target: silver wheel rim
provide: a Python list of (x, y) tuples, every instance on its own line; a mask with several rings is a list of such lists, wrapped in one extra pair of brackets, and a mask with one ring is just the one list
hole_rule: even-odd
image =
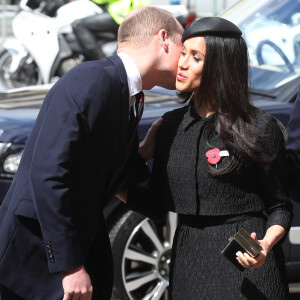
[(145, 219), (134, 228), (128, 240), (123, 253), (122, 262), (122, 273), (123, 283), (128, 296), (132, 300), (165, 300), (169, 299), (168, 292), (169, 282), (168, 278), (170, 269), (171, 253), (173, 238), (177, 224), (177, 214), (170, 212), (163, 222), (155, 223), (148, 218)]

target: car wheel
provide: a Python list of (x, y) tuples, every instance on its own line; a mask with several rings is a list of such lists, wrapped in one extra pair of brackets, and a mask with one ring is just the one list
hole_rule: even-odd
[(168, 293), (169, 281), (169, 271), (173, 238), (177, 224), (177, 215), (173, 213), (169, 213), (161, 222), (155, 222), (135, 212), (129, 211), (124, 211), (114, 224), (109, 232), (112, 248), (114, 263), (114, 285), (112, 299), (117, 300), (139, 300), (144, 299), (161, 300), (165, 300), (169, 299)]

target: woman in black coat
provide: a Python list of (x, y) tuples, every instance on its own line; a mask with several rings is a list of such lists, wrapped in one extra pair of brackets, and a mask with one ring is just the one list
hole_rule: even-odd
[[(170, 292), (172, 300), (221, 299), (288, 299), (288, 287), (285, 275), (284, 256), (279, 242), (286, 234), (291, 224), (292, 214), (284, 183), (284, 151), (286, 135), (283, 127), (278, 120), (254, 107), (250, 102), (248, 86), (248, 55), (246, 43), (241, 36), (241, 32), (233, 23), (215, 16), (194, 21), (183, 33), (183, 50), (179, 61), (176, 86), (187, 105), (164, 115), (162, 125), (158, 132), (154, 159), (153, 174), (147, 185), (143, 184), (130, 187), (128, 192), (118, 196), (127, 202), (128, 207), (153, 218), (159, 218), (168, 211), (178, 212), (179, 220), (173, 244), (170, 280)], [(242, 227), (261, 245), (262, 250), (258, 256), (252, 257), (245, 252), (238, 251), (234, 254), (238, 262), (245, 270), (241, 271), (221, 253), (230, 238)]]

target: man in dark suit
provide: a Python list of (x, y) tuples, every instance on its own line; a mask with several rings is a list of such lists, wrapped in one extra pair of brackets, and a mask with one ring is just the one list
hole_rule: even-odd
[(288, 180), (289, 190), (291, 198), (295, 201), (300, 202), (300, 192), (299, 188), (300, 176), (300, 88), (298, 91), (297, 97), (294, 103), (290, 119), (288, 123), (287, 129), (288, 135), (288, 139), (286, 147), (286, 156), (288, 167)]
[(133, 11), (122, 24), (119, 30), (118, 54), (101, 61), (86, 62), (73, 69), (56, 83), (47, 95), (25, 147), (19, 169), (8, 193), (0, 209), (0, 285), (2, 289), (2, 300), (23, 299), (32, 300), (81, 299), (110, 299), (112, 284), (112, 263), (110, 246), (102, 212), (103, 203), (112, 196), (115, 191), (112, 178), (117, 179), (128, 154), (128, 127), (130, 106), (134, 106), (135, 95), (143, 89), (150, 89), (156, 85), (171, 89), (175, 88), (175, 78), (177, 70), (177, 62), (180, 54), (182, 27), (170, 13), (154, 7), (145, 7)]

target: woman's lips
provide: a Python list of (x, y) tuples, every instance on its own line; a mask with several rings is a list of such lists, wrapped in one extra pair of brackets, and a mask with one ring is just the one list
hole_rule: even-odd
[(187, 75), (186, 77), (183, 73), (177, 73), (177, 80), (181, 81), (187, 79)]

